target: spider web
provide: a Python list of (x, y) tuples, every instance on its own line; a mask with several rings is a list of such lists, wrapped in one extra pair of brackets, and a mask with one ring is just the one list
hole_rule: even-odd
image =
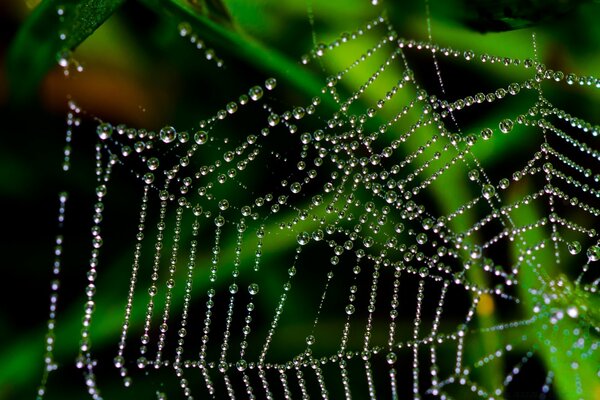
[[(190, 131), (168, 126), (158, 132), (87, 118), (76, 102), (69, 102), (67, 142), (76, 131), (98, 133), (94, 159), (96, 187), (92, 203), (60, 193), (59, 234), (56, 243), (44, 375), (38, 397), (50, 397), (51, 376), (58, 367), (54, 354), (59, 278), (85, 292), (80, 336), (70, 344), (78, 348), (77, 364), (91, 398), (114, 397), (129, 393), (160, 398), (450, 398), (588, 398), (598, 387), (598, 360), (597, 263), (600, 253), (597, 231), (599, 190), (597, 126), (554, 105), (548, 93), (562, 93), (573, 84), (594, 92), (600, 85), (598, 79), (550, 70), (538, 61), (532, 37), (532, 59), (516, 59), (435, 45), (429, 18), (427, 41), (400, 38), (385, 14), (328, 43), (317, 43), (299, 62), (324, 74), (322, 94), (303, 103), (285, 103), (276, 77), (249, 88)], [(69, 207), (91, 210), (92, 237), (85, 277), (73, 283), (62, 253), (70, 223), (80, 237), (87, 225), (69, 220)], [(474, 64), (482, 70), (503, 70), (508, 77), (505, 83), (461, 95), (444, 76), (445, 68), (462, 68)], [(110, 255), (123, 247), (129, 248), (128, 269), (103, 280), (104, 265), (119, 262)], [(227, 64), (194, 35), (189, 24), (181, 24), (179, 33), (219, 65)], [(498, 116), (496, 123), (469, 133), (463, 128), (479, 113)], [(96, 351), (94, 337), (103, 329), (113, 329), (110, 351)], [(122, 387), (101, 393), (102, 383), (118, 375), (123, 381)], [(349, 47), (357, 57), (349, 62), (341, 55)], [(122, 315), (118, 330), (107, 320)], [(71, 170), (69, 146), (63, 169)], [(367, 81), (355, 79), (366, 71)]]

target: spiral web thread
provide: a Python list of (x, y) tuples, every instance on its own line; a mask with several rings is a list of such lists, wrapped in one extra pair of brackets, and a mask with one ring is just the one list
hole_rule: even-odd
[[(600, 279), (597, 269), (600, 250), (598, 238), (599, 152), (594, 148), (599, 127), (554, 106), (544, 93), (547, 87), (562, 90), (574, 85), (593, 92), (600, 87), (599, 79), (549, 70), (535, 59), (519, 60), (434, 45), (429, 24), (429, 41), (400, 39), (389, 20), (381, 16), (330, 43), (316, 45), (300, 62), (307, 65), (318, 58), (321, 69), (348, 45), (364, 47), (357, 59), (324, 78), (322, 96), (287, 109), (276, 101), (279, 87), (274, 77), (231, 102), (189, 134), (169, 126), (156, 133), (106, 122), (96, 123), (96, 195), (83, 316), (77, 361), (91, 398), (102, 398), (96, 371), (99, 365), (113, 364), (124, 381), (124, 393), (136, 387), (136, 375), (171, 369), (179, 385), (155, 390), (158, 398), (192, 398), (367, 398), (509, 398), (514, 384), (541, 399), (556, 392), (557, 369), (567, 366), (578, 398), (587, 398), (598, 389), (598, 312), (592, 308)], [(103, 250), (112, 239), (102, 235), (104, 225), (121, 223), (104, 218), (106, 199), (120, 194), (111, 191), (115, 170), (123, 170), (138, 192), (133, 218), (131, 259), (127, 290), (119, 293), (123, 315), (113, 360), (95, 357), (93, 322), (104, 309), (96, 283), (103, 273)], [(442, 64), (449, 61), (505, 70), (510, 81), (491, 90), (456, 98), (444, 84)], [(57, 237), (45, 373), (38, 397), (44, 397), (50, 372), (57, 368), (53, 354), (63, 236)], [(502, 176), (485, 161), (491, 147), (520, 135), (530, 156), (502, 161)], [(295, 311), (286, 308), (293, 297), (301, 297), (303, 319), (311, 317), (288, 346), (298, 350), (291, 358), (272, 348), (294, 329)], [(461, 130), (461, 115), (484, 107), (498, 116), (497, 123), (470, 134)], [(419, 81), (418, 56), (434, 64), (437, 83), (427, 90)], [(230, 120), (257, 119), (260, 123), (248, 122), (248, 137), (229, 137), (225, 124)], [(526, 380), (528, 362), (547, 359), (542, 380)], [(79, 124), (81, 110), (71, 101), (67, 141)], [(502, 103), (519, 99), (523, 113), (506, 116)], [(61, 193), (59, 225), (68, 224), (67, 193)], [(267, 190), (252, 184), (257, 170), (270, 176)], [(367, 82), (355, 82), (352, 75), (359, 70), (372, 71)], [(447, 200), (454, 185), (472, 197)], [(188, 24), (180, 26), (181, 36), (197, 44)], [(64, 169), (69, 171), (69, 146)]]

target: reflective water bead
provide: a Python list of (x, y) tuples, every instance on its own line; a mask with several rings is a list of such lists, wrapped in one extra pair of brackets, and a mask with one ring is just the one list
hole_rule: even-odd
[(152, 184), (154, 180), (154, 174), (149, 172), (145, 174), (144, 173), (143, 179), (146, 184)]
[(233, 102), (229, 102), (226, 106), (226, 111), (230, 114), (232, 114), (236, 112), (238, 108), (238, 107), (237, 103)]
[(148, 169), (152, 170), (156, 170), (158, 168), (160, 163), (158, 158), (154, 157), (148, 159), (147, 164)]
[(588, 248), (586, 254), (589, 260), (593, 262), (600, 260), (600, 246), (596, 245), (592, 245), (592, 246)]
[(265, 82), (265, 87), (266, 89), (271, 90), (275, 89), (277, 82), (275, 78), (268, 78)]
[(581, 250), (581, 245), (579, 241), (574, 241), (569, 243), (568, 243), (567, 247), (570, 254), (574, 255), (578, 254)]
[(100, 198), (104, 197), (105, 196), (107, 192), (107, 188), (106, 185), (102, 184), (103, 185), (99, 185), (96, 189), (96, 195)]
[(477, 169), (473, 169), (468, 172), (468, 176), (469, 180), (474, 181), (480, 180), (479, 179), (479, 175), (480, 176), (479, 172)]
[(297, 239), (298, 244), (302, 246), (308, 244), (308, 243), (310, 240), (310, 235), (307, 233), (309, 232), (302, 232), (298, 234)]
[(206, 143), (208, 139), (208, 135), (206, 131), (200, 130), (201, 131), (197, 131), (194, 135), (194, 140), (197, 144), (201, 145)]
[(521, 88), (520, 84), (518, 83), (512, 83), (508, 86), (508, 90), (511, 95), (515, 95), (519, 93)]
[(495, 192), (495, 187), (490, 184), (485, 184), (482, 188), (482, 194), (484, 198), (489, 199), (490, 199), (494, 196)]
[(499, 124), (499, 128), (502, 133), (506, 134), (510, 132), (513, 129), (514, 123), (512, 120), (507, 118), (508, 119), (503, 119)]
[(187, 143), (189, 140), (190, 136), (188, 132), (184, 131), (185, 132), (180, 132), (178, 135), (178, 139), (180, 143)]
[(69, 66), (70, 61), (72, 57), (72, 53), (67, 49), (65, 49), (56, 54), (56, 58), (58, 63), (61, 67), (66, 68)]
[(175, 128), (171, 126), (164, 126), (160, 131), (159, 136), (161, 141), (165, 143), (170, 143), (176, 139), (177, 138), (177, 134)]
[(259, 285), (255, 283), (253, 283), (248, 286), (248, 292), (252, 295), (256, 295), (259, 291)]
[(492, 137), (493, 131), (493, 130), (489, 128), (485, 128), (481, 131), (481, 135), (484, 140), (488, 140)]
[(248, 365), (246, 361), (244, 360), (239, 360), (236, 364), (236, 366), (237, 370), (241, 372), (245, 370), (247, 370), (246, 369)]
[(96, 131), (100, 139), (103, 140), (110, 138), (113, 132), (113, 128), (111, 124), (106, 122), (105, 122), (98, 124)]
[(397, 360), (397, 355), (393, 352), (389, 352), (386, 356), (386, 360), (389, 365), (394, 364)]
[(188, 35), (192, 32), (192, 29), (190, 24), (186, 22), (181, 22), (178, 26), (178, 30), (181, 37), (184, 37)]
[(252, 100), (256, 101), (262, 98), (263, 94), (263, 89), (259, 86), (254, 86), (249, 90), (248, 94)]

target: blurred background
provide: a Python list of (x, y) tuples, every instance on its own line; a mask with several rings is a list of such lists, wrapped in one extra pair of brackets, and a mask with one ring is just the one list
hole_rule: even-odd
[[(127, 1), (75, 50), (74, 58), (83, 68), (83, 72), (72, 71), (67, 79), (55, 59), (37, 86), (37, 77), (7, 73), (8, 51), (17, 33), (39, 2), (8, 0), (0, 2), (0, 196), (2, 215), (0, 315), (0, 399), (33, 399), (42, 374), (50, 279), (59, 191), (67, 190), (89, 209), (74, 209), (69, 217), (74, 221), (89, 219), (93, 187), (93, 118), (156, 131), (167, 124), (194, 131), (199, 123), (255, 84), (262, 84), (267, 77), (277, 76), (280, 90), (269, 97), (269, 103), (282, 110), (309, 101), (314, 81), (323, 86), (325, 76), (357, 58), (351, 49), (321, 64), (313, 62), (302, 76), (300, 59), (318, 42), (329, 42), (345, 31), (350, 31), (387, 9), (387, 15), (401, 37), (427, 40), (427, 21), (423, 2), (390, 2), (374, 7), (367, 1), (315, 1), (295, 0), (283, 2), (267, 0), (252, 2), (237, 0), (184, 2), (210, 23), (191, 24), (206, 46), (200, 50), (179, 35), (178, 25), (192, 19), (169, 1)], [(600, 4), (596, 1), (494, 1), (454, 0), (430, 2), (433, 41), (443, 46), (522, 59), (534, 57), (531, 35), (536, 32), (538, 58), (550, 68), (585, 76), (600, 75)], [(451, 61), (439, 61), (451, 99), (489, 87), (493, 88), (527, 76), (523, 71), (507, 76), (504, 69)], [(547, 97), (584, 119), (597, 125), (600, 91), (565, 86), (548, 88)], [(502, 172), (506, 157), (529, 154), (540, 143), (514, 137), (480, 153), (490, 171)], [(67, 103), (72, 97), (84, 111), (82, 128), (75, 130), (70, 174), (63, 174)], [(83, 379), (69, 371), (52, 381), (50, 399), (82, 398), (85, 394)], [(79, 315), (67, 311), (78, 309), (74, 304), (82, 304), (82, 291), (65, 291), (59, 305), (65, 315), (64, 323), (77, 336)], [(311, 313), (302, 317), (302, 298), (288, 305), (299, 314), (297, 325), (290, 323), (286, 332), (290, 343), (280, 342), (281, 358), (285, 358), (286, 345), (291, 346), (310, 323)], [(430, 92), (439, 92), (431, 60), (416, 54), (411, 61), (423, 68), (416, 71), (419, 79)], [(464, 132), (497, 122), (491, 113), (484, 116), (470, 115), (460, 122)], [(123, 295), (106, 298), (107, 318), (118, 324), (122, 318)], [(76, 230), (67, 260), (85, 264), (88, 241), (76, 239)], [(125, 244), (108, 257), (115, 266), (127, 269), (132, 247)], [(45, 64), (37, 57), (44, 52), (41, 42), (28, 42), (16, 52), (31, 55), (29, 62)], [(73, 363), (75, 346), (65, 340), (57, 350), (62, 364)], [(119, 379), (106, 380), (106, 398), (118, 398), (124, 393)], [(228, 128), (229, 137), (240, 139), (248, 134), (242, 117)], [(100, 348), (111, 363), (115, 333), (111, 331)], [(249, 176), (255, 191), (271, 185), (267, 177)], [(78, 272), (64, 275), (65, 286), (83, 277), (85, 268), (74, 267)], [(112, 218), (134, 214), (136, 205), (125, 204)], [(111, 269), (116, 289), (127, 286), (127, 280)], [(115, 192), (133, 193), (126, 178), (116, 185)], [(139, 393), (152, 396), (161, 386), (153, 383)], [(123, 227), (116, 223), (108, 230), (117, 237)], [(51, 42), (62, 33), (58, 32), (45, 32)], [(356, 77), (363, 82), (370, 76), (365, 73)], [(274, 287), (272, 307), (278, 293)], [(214, 57), (225, 65), (220, 68)], [(310, 276), (305, 283), (310, 288)]]

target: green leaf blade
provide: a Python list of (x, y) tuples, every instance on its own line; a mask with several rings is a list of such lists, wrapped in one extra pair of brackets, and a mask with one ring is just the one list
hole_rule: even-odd
[(36, 7), (24, 23), (10, 47), (7, 60), (7, 71), (11, 101), (18, 104), (26, 103), (34, 98), (40, 83), (48, 71), (55, 65), (57, 56), (62, 51), (74, 49), (89, 36), (111, 16), (123, 2), (123, 0), (90, 0), (78, 1), (68, 0), (64, 1), (46, 0)]

